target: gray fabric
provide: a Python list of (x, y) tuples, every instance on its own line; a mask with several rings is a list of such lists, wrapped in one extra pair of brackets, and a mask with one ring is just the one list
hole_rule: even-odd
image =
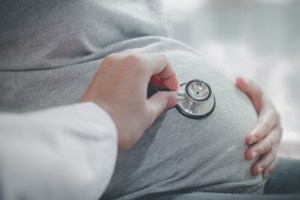
[(119, 155), (114, 176), (102, 199), (132, 199), (155, 193), (168, 192), (204, 191), (211, 192), (262, 193), (265, 181), (261, 176), (253, 177), (249, 170), (254, 161), (245, 161), (244, 154), (246, 148), (245, 135), (254, 126), (256, 119), (256, 113), (248, 98), (237, 89), (234, 84), (212, 68), (203, 58), (188, 47), (178, 42), (164, 37), (166, 30), (161, 19), (161, 11), (155, 1), (120, 1), (80, 0), (48, 1), (44, 0), (30, 1), (15, 0), (15, 1), (2, 0), (0, 11), (0, 110), (21, 112), (62, 105), (70, 104), (78, 101), (100, 64), (104, 56), (110, 53), (137, 47), (142, 47), (148, 52), (158, 52), (166, 54), (177, 73), (180, 80), (184, 81), (196, 78), (201, 79), (209, 83), (213, 90), (216, 98), (216, 107), (211, 116), (201, 120), (192, 120), (181, 115), (176, 109), (172, 109), (162, 114), (152, 127), (148, 129), (139, 143), (125, 153)]
[(175, 108), (165, 112), (145, 134), (138, 144), (128, 151), (119, 155), (114, 175), (103, 199), (132, 199), (150, 193), (181, 191), (233, 192), (240, 193), (262, 193), (264, 181), (261, 176), (253, 177), (250, 173), (250, 168), (253, 162), (245, 160), (244, 154), (246, 149), (245, 137), (256, 121), (256, 114), (248, 98), (236, 89), (233, 83), (225, 78), (206, 64), (202, 58), (178, 43), (164, 39), (163, 40), (145, 47), (148, 52), (162, 52), (167, 55), (178, 74), (180, 80), (189, 80), (195, 78), (199, 78), (210, 84), (216, 97), (216, 107), (214, 112), (208, 117), (201, 120), (192, 120), (183, 116)]
[(241, 199), (246, 200), (250, 200), (254, 199), (259, 200), (282, 200), (280, 199), (289, 200), (296, 200), (300, 199), (300, 184), (299, 180), (300, 174), (300, 160), (295, 160), (280, 158), (277, 164), (269, 178), (265, 186), (264, 195), (254, 194), (243, 194), (221, 193), (199, 192), (186, 192), (176, 193), (176, 191), (172, 193), (168, 193), (150, 194), (144, 196), (138, 199), (145, 200), (182, 200), (239, 200)]
[(152, 1), (112, 0), (14, 0), (0, 0), (1, 4), (0, 11), (0, 50), (1, 70), (37, 70), (62, 67), (70, 65), (99, 59), (110, 52), (107, 46), (131, 38), (148, 35), (156, 35), (165, 36), (167, 32), (162, 15), (162, 10), (157, 0)]
[(136, 46), (142, 46), (151, 43), (152, 39), (135, 42), (133, 45), (128, 39), (150, 35), (166, 36), (166, 28), (162, 19), (161, 10), (157, 1), (137, 1), (98, 0), (0, 0), (1, 5), (0, 12), (0, 111), (28, 111), (76, 102), (84, 91), (92, 76), (97, 69), (102, 58), (107, 54)]
[(215, 193), (195, 192), (191, 192), (193, 193), (179, 194), (155, 196), (144, 197), (136, 200), (299, 200), (300, 198), (300, 194), (291, 194), (285, 195), (287, 194), (273, 195), (268, 195), (248, 194), (239, 194), (219, 193)]
[(295, 160), (280, 158), (282, 159), (279, 159), (278, 163), (268, 180), (266, 184), (264, 193), (267, 194), (286, 194), (297, 193), (299, 194), (298, 199), (300, 199), (300, 160)]

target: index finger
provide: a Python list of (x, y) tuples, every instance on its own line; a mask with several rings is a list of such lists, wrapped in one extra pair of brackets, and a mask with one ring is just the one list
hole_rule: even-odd
[(175, 72), (171, 66), (168, 59), (164, 54), (155, 53), (152, 53), (148, 54), (143, 54), (143, 56), (146, 60), (147, 58), (147, 63), (149, 63), (149, 66), (148, 66), (151, 70), (150, 69), (151, 76), (156, 75), (161, 81), (163, 85), (171, 90), (177, 90), (179, 87), (179, 83)]

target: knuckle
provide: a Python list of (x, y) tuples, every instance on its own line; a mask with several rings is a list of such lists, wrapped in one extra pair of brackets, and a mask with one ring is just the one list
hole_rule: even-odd
[(142, 75), (146, 74), (146, 69), (143, 64), (141, 57), (136, 54), (130, 54), (124, 58), (124, 65), (123, 67), (125, 71), (128, 71), (133, 74), (138, 75)]
[(257, 156), (258, 156), (262, 155), (263, 151), (263, 148), (261, 146), (257, 146), (255, 149), (256, 153), (257, 151)]
[(268, 122), (264, 121), (264, 122), (258, 124), (260, 124), (257, 128), (256, 135), (261, 139), (267, 135), (268, 135), (268, 134), (270, 131), (270, 126)]
[(170, 63), (168, 58), (165, 54), (159, 53), (154, 55), (157, 57), (156, 58), (159, 60), (160, 60), (161, 63), (164, 63), (164, 65), (169, 65), (170, 67)]
[(267, 165), (267, 161), (264, 159), (260, 161), (258, 165), (258, 167), (263, 167), (261, 168), (265, 169)]
[(161, 59), (167, 62), (169, 62), (168, 57), (164, 54), (160, 54), (158, 55), (162, 58)]
[(116, 54), (114, 53), (109, 55), (108, 55), (105, 57), (104, 58), (101, 64), (101, 68), (110, 68), (110, 67), (115, 65), (115, 64), (119, 58), (120, 57)]
[(126, 63), (133, 66), (140, 65), (142, 63), (141, 58), (138, 54), (130, 54), (126, 56), (124, 60), (125, 60)]
[(262, 129), (263, 127), (262, 131), (267, 132), (271, 129), (272, 125), (267, 121), (263, 124)]
[(272, 149), (272, 140), (267, 140), (265, 145), (264, 152), (267, 152)]
[(113, 62), (117, 60), (118, 58), (117, 54), (115, 53), (113, 53), (108, 55), (103, 59), (103, 63), (107, 63), (108, 64)]
[(263, 162), (265, 167), (271, 166), (269, 165), (274, 161), (275, 157), (273, 152), (268, 153), (263, 159), (262, 162)]
[(268, 141), (265, 141), (256, 148), (256, 152), (257, 151), (259, 155), (262, 155), (269, 151), (271, 149), (271, 145), (270, 141), (266, 140)]

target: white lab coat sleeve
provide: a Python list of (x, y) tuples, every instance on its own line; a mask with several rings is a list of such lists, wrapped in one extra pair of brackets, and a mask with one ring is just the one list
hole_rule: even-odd
[(0, 195), (0, 199), (9, 200), (25, 199), (36, 200), (95, 200), (99, 198), (106, 188), (112, 176), (117, 156), (117, 131), (114, 123), (110, 116), (101, 108), (92, 103), (82, 103), (40, 111), (22, 114), (16, 114), (6, 113), (0, 114)]

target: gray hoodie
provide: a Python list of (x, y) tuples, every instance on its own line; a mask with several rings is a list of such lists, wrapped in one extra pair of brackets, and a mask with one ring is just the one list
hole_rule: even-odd
[(262, 193), (265, 181), (261, 176), (253, 177), (250, 172), (250, 168), (254, 161), (246, 161), (244, 155), (247, 146), (244, 141), (246, 135), (254, 125), (256, 121), (256, 113), (249, 99), (236, 88), (233, 83), (212, 68), (202, 57), (189, 47), (177, 41), (167, 38), (167, 29), (159, 1), (138, 0), (13, 0), (1, 0), (0, 19), (0, 111), (21, 112), (76, 103), (87, 87), (93, 75), (98, 69), (104, 56), (111, 53), (133, 48), (143, 48), (148, 52), (155, 52), (164, 53), (169, 59), (178, 76), (180, 82), (197, 78), (209, 83), (215, 95), (217, 104), (213, 113), (207, 118), (200, 120), (191, 120), (178, 113), (176, 109), (172, 109), (164, 113), (145, 133), (143, 137), (135, 146), (125, 153), (119, 154), (114, 175), (103, 199), (132, 199), (152, 194), (175, 192), (180, 193), (195, 191), (218, 192)]

